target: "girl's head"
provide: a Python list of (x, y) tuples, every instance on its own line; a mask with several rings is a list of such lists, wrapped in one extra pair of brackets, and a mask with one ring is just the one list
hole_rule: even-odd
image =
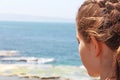
[[(90, 1), (91, 0), (87, 1), (82, 5), (78, 11), (77, 18), (76, 16), (77, 30), (77, 37), (80, 42), (79, 47), (79, 49), (82, 61), (83, 61), (83, 63), (87, 69), (89, 74), (93, 76), (96, 76), (100, 74), (100, 69), (101, 61), (103, 60), (98, 60), (98, 58), (93, 58), (93, 56), (96, 56), (101, 52), (99, 47), (101, 43), (102, 44), (108, 48), (110, 52), (116, 53), (112, 55), (116, 56), (114, 57), (114, 61), (116, 64), (116, 74), (118, 78), (120, 76), (120, 72), (118, 71), (120, 68), (119, 69), (120, 63), (120, 29), (120, 1), (118, 0), (103, 0), (105, 1), (100, 0), (99, 2), (94, 0)], [(92, 41), (95, 45), (99, 45), (95, 47), (94, 48), (94, 44), (92, 48), (91, 43)], [(93, 52), (97, 53), (96, 55), (92, 55), (89, 53), (95, 53)], [(88, 56), (89, 55), (91, 56)]]

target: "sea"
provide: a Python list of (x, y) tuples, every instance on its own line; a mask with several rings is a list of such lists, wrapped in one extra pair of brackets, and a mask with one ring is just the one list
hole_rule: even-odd
[[(53, 74), (58, 74), (58, 72), (62, 72), (62, 71), (64, 72), (59, 74), (61, 75), (65, 75), (65, 74), (70, 77), (72, 74), (74, 78), (75, 76), (74, 80), (91, 80), (87, 74), (87, 73), (83, 68), (82, 62), (81, 62), (78, 50), (78, 44), (76, 38), (76, 24), (72, 22), (31, 22), (13, 21), (0, 21), (0, 64), (7, 64), (11, 65), (15, 64), (26, 65), (49, 65), (56, 66), (51, 68), (53, 69), (55, 73)], [(34, 69), (35, 70), (36, 70), (35, 66)], [(46, 74), (46, 70), (45, 72), (44, 74)], [(50, 73), (51, 71), (47, 72)], [(44, 69), (45, 71), (46, 69), (46, 68)], [(34, 70), (33, 74), (35, 72)], [(50, 75), (53, 73), (49, 74)]]
[[(76, 39), (76, 27), (75, 23), (54, 22), (24, 22), (6, 21), (0, 21), (0, 50), (9, 51), (13, 52), (18, 54), (18, 55), (14, 57), (13, 56), (9, 57), (6, 57), (0, 61), (2, 63), (11, 63), (9, 64), (18, 63), (30, 63), (30, 59), (31, 61), (31, 63), (39, 64), (43, 64), (62, 65), (74, 65), (78, 66), (82, 64), (81, 63), (79, 56), (78, 50), (78, 45)], [(36, 59), (36, 61), (33, 60)], [(16, 58), (17, 57), (17, 60)]]

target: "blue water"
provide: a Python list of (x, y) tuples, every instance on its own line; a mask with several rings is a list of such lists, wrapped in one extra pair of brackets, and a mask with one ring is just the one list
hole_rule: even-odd
[(25, 57), (45, 58), (52, 58), (55, 60), (52, 62), (48, 64), (59, 65), (74, 65), (78, 66), (81, 65), (80, 58), (79, 60), (78, 46), (76, 39), (76, 34), (75, 23), (65, 23), (57, 22), (59, 23), (39, 22), (24, 22), (6, 21), (1, 21), (0, 24), (0, 50), (12, 50), (19, 51), (20, 56)]

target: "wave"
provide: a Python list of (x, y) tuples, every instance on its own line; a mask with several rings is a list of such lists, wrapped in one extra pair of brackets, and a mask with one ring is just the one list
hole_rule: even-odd
[(18, 55), (19, 51), (13, 50), (0, 50), (0, 57), (9, 57)]
[(44, 64), (54, 62), (56, 60), (53, 58), (43, 58), (29, 57), (7, 57), (9, 58), (4, 58), (0, 59), (1, 61), (8, 62), (6, 61), (10, 62), (8, 61), (16, 62), (20, 62), (33, 63)]

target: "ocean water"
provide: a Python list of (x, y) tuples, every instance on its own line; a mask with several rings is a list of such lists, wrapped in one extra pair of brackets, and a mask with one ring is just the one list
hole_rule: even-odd
[(33, 76), (44, 77), (59, 76), (67, 78), (70, 80), (99, 80), (99, 78), (96, 79), (94, 78), (89, 77), (86, 70), (82, 64), (82, 63), (80, 60), (78, 50), (78, 44), (76, 38), (76, 27), (75, 23), (66, 23), (60, 22), (56, 23), (52, 22), (25, 22), (5, 21), (0, 21), (0, 75), (18, 75), (25, 74), (21, 76)]
[[(55, 22), (49, 23), (51, 22), (24, 22), (6, 21), (0, 21), (0, 54), (2, 55), (0, 58), (0, 63), (3, 64), (43, 64), (62, 65), (79, 66), (83, 65), (82, 64), (79, 57), (78, 49), (78, 45), (76, 39), (76, 27), (75, 23), (71, 23)], [(16, 54), (18, 55), (11, 56), (7, 56), (9, 54), (14, 55), (12, 54)], [(7, 54), (4, 57), (3, 55)]]

